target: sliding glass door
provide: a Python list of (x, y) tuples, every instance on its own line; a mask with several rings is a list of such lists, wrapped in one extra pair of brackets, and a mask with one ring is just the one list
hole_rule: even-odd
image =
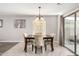
[(74, 34), (75, 28), (74, 30), (75, 26), (75, 14), (73, 14), (69, 16), (64, 18), (64, 23), (65, 27), (64, 25), (65, 33), (65, 46), (70, 49), (70, 50), (74, 52), (75, 48), (74, 50), (75, 44), (75, 35), (74, 37), (75, 33)]
[(71, 15), (64, 18), (64, 36), (65, 34), (64, 38), (65, 36), (64, 42), (64, 46), (71, 50), (73, 52), (77, 55), (79, 55), (79, 11), (78, 11), (76, 12), (75, 12)]

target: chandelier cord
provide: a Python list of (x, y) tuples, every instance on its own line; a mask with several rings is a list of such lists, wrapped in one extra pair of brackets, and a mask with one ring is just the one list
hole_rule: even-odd
[(41, 17), (40, 12), (40, 8), (42, 7), (38, 7), (39, 9), (39, 21)]

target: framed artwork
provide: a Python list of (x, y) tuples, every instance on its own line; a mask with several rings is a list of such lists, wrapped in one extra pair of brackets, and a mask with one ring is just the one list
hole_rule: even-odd
[(4, 20), (0, 19), (0, 28), (3, 27), (3, 21)]
[(25, 26), (26, 20), (24, 19), (18, 19), (16, 20), (15, 21), (15, 28), (25, 28)]

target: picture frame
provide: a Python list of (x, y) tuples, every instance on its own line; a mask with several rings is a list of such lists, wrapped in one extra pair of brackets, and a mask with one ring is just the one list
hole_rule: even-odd
[(4, 27), (3, 26), (3, 21), (4, 20), (0, 19), (0, 28)]
[(15, 21), (15, 28), (25, 28), (26, 26), (25, 27), (26, 21), (25, 19), (18, 19), (16, 20)]

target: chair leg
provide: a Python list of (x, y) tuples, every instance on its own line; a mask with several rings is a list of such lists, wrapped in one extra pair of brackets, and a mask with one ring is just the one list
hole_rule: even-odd
[(35, 55), (37, 52), (37, 46), (35, 46)]
[(27, 52), (27, 40), (25, 40), (25, 44), (24, 51)]
[(42, 54), (43, 47), (41, 45), (41, 52)]
[(44, 46), (45, 44), (45, 52), (47, 49), (46, 43), (45, 42)]
[(32, 52), (33, 50), (33, 44), (32, 46)]

